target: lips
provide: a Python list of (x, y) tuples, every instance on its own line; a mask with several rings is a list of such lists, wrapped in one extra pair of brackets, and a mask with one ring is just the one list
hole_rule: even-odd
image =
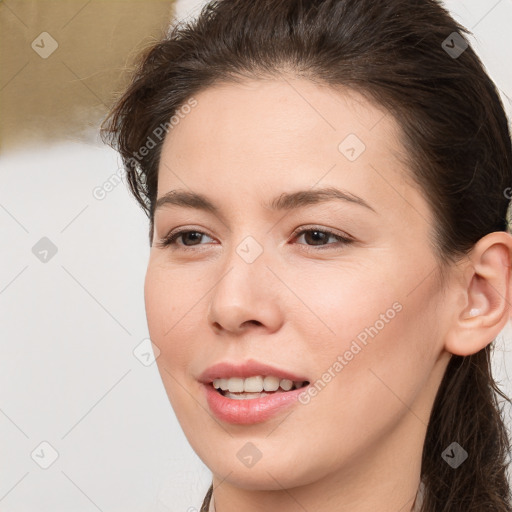
[(239, 364), (235, 364), (227, 362), (218, 363), (210, 367), (201, 374), (198, 380), (203, 383), (208, 384), (212, 383), (214, 379), (228, 379), (232, 377), (247, 378), (260, 375), (277, 377), (281, 380), (286, 379), (297, 382), (302, 381), (308, 381), (308, 378), (302, 375), (298, 375), (286, 370), (252, 360)]
[(245, 393), (240, 391), (239, 395), (245, 395), (245, 399), (241, 400), (239, 396), (232, 393), (226, 393), (214, 387), (213, 380), (217, 383), (223, 379), (248, 379), (255, 376), (271, 376), (281, 381), (300, 382), (309, 385), (309, 381), (305, 376), (296, 374), (290, 371), (250, 360), (241, 364), (236, 364), (225, 362), (216, 364), (202, 373), (198, 380), (202, 383), (207, 403), (210, 410), (219, 420), (233, 424), (245, 425), (264, 422), (286, 409), (297, 403), (299, 394), (306, 388), (284, 390), (280, 389), (273, 392), (251, 393)]

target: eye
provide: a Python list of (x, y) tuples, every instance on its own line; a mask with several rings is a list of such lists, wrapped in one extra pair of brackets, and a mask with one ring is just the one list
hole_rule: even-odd
[[(172, 232), (165, 237), (159, 241), (158, 246), (164, 248), (170, 246), (182, 246), (186, 247), (184, 250), (188, 250), (187, 247), (192, 247), (198, 245), (203, 245), (196, 242), (200, 241), (204, 236), (211, 238), (206, 234), (200, 231), (196, 230), (186, 230), (182, 229), (177, 231)], [(184, 243), (178, 245), (177, 240), (181, 238)], [(191, 244), (187, 244), (188, 241), (192, 242)]]
[[(346, 235), (338, 234), (328, 229), (317, 227), (312, 227), (314, 228), (303, 229), (294, 233), (295, 237), (299, 240), (302, 236), (306, 242), (311, 242), (310, 247), (319, 247), (322, 249), (328, 246), (337, 245), (332, 243), (325, 243), (331, 238), (342, 244), (351, 244), (354, 240)], [(310, 245), (307, 243), (305, 244), (298, 244), (301, 245)]]
[[(327, 243), (329, 239), (333, 239), (339, 243), (344, 245), (352, 243), (354, 240), (348, 236), (339, 234), (327, 229), (323, 229), (318, 227), (314, 227), (295, 231), (293, 235), (293, 239), (299, 239), (304, 236), (305, 244), (300, 243), (299, 245), (305, 245), (309, 247), (317, 247), (320, 249), (329, 248), (337, 243)], [(157, 245), (162, 248), (173, 246), (179, 246), (183, 248), (182, 250), (194, 250), (193, 246), (204, 245), (200, 243), (203, 237), (211, 238), (206, 233), (196, 230), (189, 230), (182, 229), (170, 233), (159, 241)], [(177, 242), (180, 238), (183, 243), (179, 244)]]

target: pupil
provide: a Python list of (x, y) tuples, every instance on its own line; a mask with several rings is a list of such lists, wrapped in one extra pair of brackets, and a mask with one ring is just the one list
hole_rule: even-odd
[(313, 230), (306, 233), (306, 238), (308, 235), (316, 235), (312, 237), (313, 241), (313, 245), (319, 245), (314, 242), (320, 242), (324, 241), (325, 237), (327, 234), (317, 230)]
[[(202, 235), (200, 233), (196, 232), (189, 232), (185, 234), (184, 241), (188, 238), (186, 237), (192, 237), (190, 238), (194, 239), (194, 236), (192, 235), (195, 235), (195, 239), (196, 241), (201, 238)], [(191, 240), (193, 241), (195, 240)]]

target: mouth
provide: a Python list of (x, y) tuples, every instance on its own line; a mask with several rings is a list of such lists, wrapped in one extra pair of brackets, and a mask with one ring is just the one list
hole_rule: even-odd
[(198, 377), (198, 381), (203, 385), (207, 405), (210, 412), (220, 420), (230, 424), (246, 425), (264, 422), (284, 412), (288, 408), (296, 406), (299, 402), (299, 396), (310, 383), (305, 375), (296, 374), (288, 370), (250, 359), (240, 363), (224, 362), (218, 363), (208, 368)]
[(235, 400), (247, 400), (261, 398), (280, 393), (285, 393), (294, 390), (300, 389), (309, 385), (309, 381), (294, 381), (290, 379), (284, 379), (271, 375), (264, 376), (258, 375), (246, 378), (234, 377), (214, 379), (211, 384), (216, 391), (221, 395), (227, 398)]

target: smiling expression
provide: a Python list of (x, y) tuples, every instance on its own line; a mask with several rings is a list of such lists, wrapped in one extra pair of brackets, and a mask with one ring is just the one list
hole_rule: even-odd
[[(254, 489), (274, 489), (311, 484), (320, 480), (363, 473), (378, 480), (379, 471), (419, 457), (432, 402), (447, 361), (440, 358), (443, 348), (442, 290), (434, 271), (439, 266), (429, 242), (433, 219), (422, 192), (411, 184), (403, 162), (399, 128), (392, 116), (354, 91), (333, 89), (295, 78), (216, 85), (196, 94), (197, 106), (169, 132), (161, 152), (153, 240), (145, 284), (145, 304), (151, 340), (159, 347), (158, 367), (171, 404), (190, 444), (215, 475), (233, 485)], [(244, 377), (270, 377), (300, 381), (302, 389), (271, 390), (264, 396), (242, 400), (225, 396), (239, 392)], [(243, 450), (254, 450), (259, 462), (250, 467), (243, 463)], [(308, 400), (299, 401), (300, 393), (316, 386)], [(260, 379), (251, 380), (248, 389), (259, 389)]]

